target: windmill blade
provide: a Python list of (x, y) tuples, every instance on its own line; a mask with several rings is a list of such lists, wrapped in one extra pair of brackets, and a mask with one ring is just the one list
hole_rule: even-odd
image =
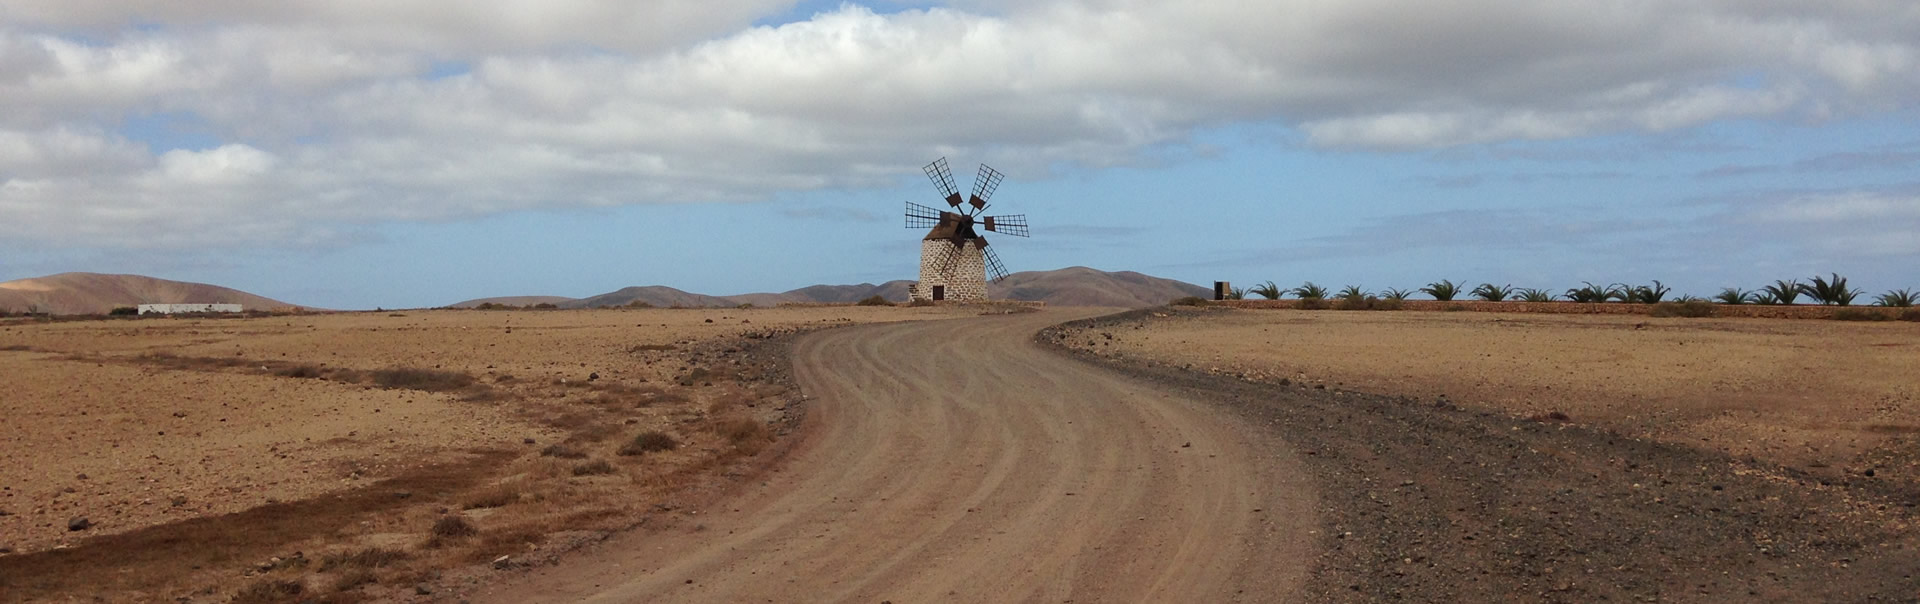
[(1022, 237), (1029, 237), (1028, 224), (1024, 215), (1008, 215), (1006, 216), (985, 216), (982, 221), (985, 230), (993, 232)]
[(977, 173), (972, 196), (969, 202), (977, 212), (985, 209), (991, 197), (1004, 177), (1001, 173), (987, 165), (981, 164)]
[(983, 246), (982, 250), (985, 267), (989, 281), (994, 282), (1000, 281), (1008, 276), (1004, 266), (998, 258), (996, 253), (992, 248)]
[(926, 206), (906, 201), (906, 228), (930, 228), (940, 223), (945, 212)]
[(923, 167), (923, 170), (934, 184), (945, 200), (952, 206), (956, 207), (960, 205), (961, 199), (951, 171), (945, 158), (943, 157)]

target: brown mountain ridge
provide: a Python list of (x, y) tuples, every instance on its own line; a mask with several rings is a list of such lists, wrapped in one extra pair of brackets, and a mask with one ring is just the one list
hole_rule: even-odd
[(0, 282), (0, 309), (9, 313), (36, 312), (52, 314), (105, 314), (117, 307), (133, 306), (144, 303), (224, 303), (239, 304), (246, 310), (278, 310), (294, 308), (299, 306), (233, 289), (208, 284), (167, 280), (137, 275), (70, 272), (48, 276)]
[[(1000, 282), (989, 286), (993, 298), (1044, 302), (1051, 305), (1074, 306), (1145, 307), (1159, 305), (1180, 297), (1210, 295), (1210, 290), (1196, 285), (1130, 271), (1112, 272), (1077, 266), (1056, 270), (1013, 273)], [(894, 302), (906, 302), (908, 280), (896, 280), (880, 284), (834, 285), (817, 285), (776, 293), (754, 293), (724, 296), (698, 294), (664, 286), (630, 287), (586, 298), (568, 298), (548, 296), (526, 296), (483, 298), (455, 303), (451, 307), (468, 308), (489, 302), (513, 305), (527, 305), (526, 300), (537, 300), (564, 308), (588, 308), (624, 306), (639, 302), (658, 307), (728, 307), (741, 305), (772, 306), (785, 303), (849, 303), (877, 295)]]

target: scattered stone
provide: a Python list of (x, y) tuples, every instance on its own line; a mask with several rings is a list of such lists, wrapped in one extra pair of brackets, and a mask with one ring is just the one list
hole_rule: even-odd
[(416, 595), (430, 595), (434, 592), (430, 587), (424, 584), (419, 584), (414, 587)]
[(176, 495), (170, 498), (170, 504), (174, 507), (178, 507), (183, 506), (188, 503), (188, 498)]
[(89, 478), (87, 474), (81, 473), (75, 477), (79, 480), (88, 480)]
[(528, 437), (530, 438), (523, 438), (523, 443), (531, 445), (532, 444), (536, 444), (536, 439)]
[(493, 568), (500, 570), (511, 568), (510, 555), (501, 555), (493, 560), (491, 564)]
[(597, 372), (592, 372), (594, 373), (590, 373), (588, 380), (593, 381), (598, 380), (600, 376)]
[(411, 491), (401, 490), (393, 493), (394, 496), (399, 499), (406, 499), (411, 497), (412, 495)]
[(76, 532), (86, 530), (94, 525), (87, 517), (75, 517), (70, 519), (67, 526), (69, 531)]

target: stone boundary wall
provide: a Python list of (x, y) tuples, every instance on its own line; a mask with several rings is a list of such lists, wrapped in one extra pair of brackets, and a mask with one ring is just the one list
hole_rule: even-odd
[[(1451, 311), (1552, 314), (1592, 314), (1649, 315), (1653, 305), (1615, 302), (1606, 303), (1489, 301), (1472, 300), (1439, 301), (1435, 300), (1403, 300), (1400, 311)], [(1830, 319), (1836, 310), (1845, 309), (1877, 313), (1897, 319), (1910, 309), (1869, 306), (1850, 306), (1844, 307), (1812, 305), (1775, 306), (1767, 305), (1731, 305), (1713, 303), (1714, 317), (1723, 318)], [(1297, 309), (1300, 301), (1296, 299), (1276, 300), (1242, 300), (1208, 301), (1205, 304), (1244, 309)], [(1325, 310), (1338, 310), (1341, 298), (1324, 299)]]

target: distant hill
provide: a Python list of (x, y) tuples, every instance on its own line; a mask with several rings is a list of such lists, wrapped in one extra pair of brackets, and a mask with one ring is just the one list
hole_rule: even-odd
[(641, 287), (628, 287), (612, 292), (557, 304), (562, 308), (592, 308), (626, 306), (636, 302), (642, 302), (657, 307), (728, 307), (739, 305), (724, 298), (692, 293), (665, 286), (645, 286)]
[[(989, 289), (995, 298), (1045, 302), (1051, 305), (1131, 307), (1156, 306), (1184, 296), (1209, 296), (1212, 292), (1204, 287), (1134, 272), (1107, 272), (1085, 267), (1073, 267), (1051, 271), (1015, 272)], [(489, 302), (517, 306), (550, 303), (566, 308), (588, 308), (627, 305), (639, 300), (656, 307), (729, 307), (744, 304), (767, 307), (788, 303), (851, 303), (876, 295), (897, 302), (907, 301), (908, 280), (896, 280), (880, 284), (836, 285), (816, 285), (778, 293), (756, 293), (722, 296), (696, 294), (665, 286), (628, 287), (617, 291), (581, 299), (550, 296), (523, 296), (488, 298), (464, 301), (451, 306), (466, 308)]]
[(503, 297), (484, 298), (465, 301), (450, 305), (453, 308), (471, 308), (489, 303), (510, 306), (530, 306), (545, 303), (558, 305), (576, 300), (577, 299), (561, 296), (507, 296)]
[(143, 303), (237, 303), (247, 310), (272, 310), (298, 307), (292, 304), (228, 288), (206, 284), (166, 280), (137, 275), (106, 274), (71, 272), (42, 277), (0, 282), (0, 310), (23, 312), (30, 309), (53, 314), (104, 314), (117, 307), (132, 306)]
[(1034, 271), (1014, 273), (989, 288), (990, 295), (996, 298), (1043, 302), (1055, 306), (1102, 306), (1135, 308), (1161, 305), (1178, 298), (1189, 296), (1210, 297), (1211, 289), (1179, 281), (1155, 277), (1131, 271), (1107, 272), (1085, 267), (1072, 267), (1051, 271)]

